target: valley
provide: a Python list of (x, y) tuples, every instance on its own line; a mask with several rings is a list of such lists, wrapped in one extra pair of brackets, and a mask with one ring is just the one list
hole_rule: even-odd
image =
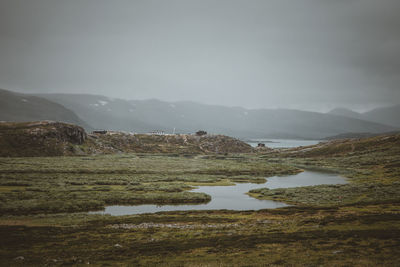
[[(399, 145), (399, 134), (352, 140), (337, 140), (306, 147), (252, 151), (247, 153), (218, 154), (214, 152), (185, 154), (151, 153), (131, 153), (52, 157), (3, 157), (0, 161), (0, 186), (1, 206), (0, 229), (3, 242), (0, 248), (0, 257), (5, 265), (96, 265), (177, 266), (318, 265), (334, 266), (341, 265), (363, 266), (368, 265), (397, 265), (400, 244)], [(282, 208), (240, 211), (228, 210), (203, 210), (175, 211), (116, 216), (87, 212), (104, 209), (106, 205), (169, 204), (198, 204), (210, 202), (210, 195), (189, 191), (196, 186), (228, 186), (233, 183), (264, 182), (273, 176), (282, 176), (299, 173), (305, 169), (338, 173), (347, 178), (348, 184), (253, 190), (248, 194), (254, 198), (280, 201), (292, 205)]]
[(400, 0), (369, 1), (259, 0), (128, 0), (0, 0), (0, 267), (61, 266), (142, 267), (343, 267), (400, 266)]

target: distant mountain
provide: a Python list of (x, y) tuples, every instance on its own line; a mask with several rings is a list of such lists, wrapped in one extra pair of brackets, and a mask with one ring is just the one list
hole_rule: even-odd
[(329, 114), (343, 116), (351, 118), (362, 119), (364, 119), (361, 113), (356, 112), (352, 110), (344, 108), (336, 108), (328, 112)]
[(148, 116), (137, 114), (133, 105), (128, 101), (120, 99), (112, 99), (104, 96), (98, 95), (70, 94), (39, 94), (37, 95), (60, 104), (76, 112), (83, 120), (88, 122), (96, 129), (123, 131), (148, 132), (154, 130), (162, 130), (161, 126), (154, 123)]
[(81, 126), (87, 129), (92, 129), (89, 125), (80, 118), (72, 111), (66, 108), (62, 105), (41, 97), (18, 93), (0, 89), (0, 121), (8, 121), (21, 122), (45, 120), (50, 120), (71, 123)]
[(332, 110), (327, 113), (337, 115), (353, 118), (360, 119), (368, 121), (380, 123), (391, 126), (396, 127), (400, 127), (400, 105), (395, 105), (393, 106), (377, 108), (367, 112), (361, 113), (356, 112), (349, 109), (341, 108), (337, 108)]
[(109, 129), (139, 132), (148, 132), (154, 130), (162, 130), (170, 133), (174, 131), (180, 133), (191, 133), (201, 129), (213, 133), (223, 134), (237, 137), (258, 138), (283, 138), (306, 139), (317, 139), (348, 132), (367, 132), (376, 133), (394, 131), (394, 127), (358, 119), (350, 118), (343, 116), (296, 110), (282, 109), (262, 109), (252, 110), (239, 107), (229, 107), (201, 104), (193, 102), (176, 102), (172, 103), (156, 100), (128, 100), (113, 99), (98, 95), (45, 94), (38, 95), (58, 103), (74, 111), (81, 118), (89, 123), (94, 127), (100, 129)]
[(400, 127), (400, 105), (396, 105), (394, 106), (378, 108), (377, 108), (373, 110), (366, 112), (362, 114), (364, 118), (369, 120), (371, 121), (378, 122), (397, 127)]

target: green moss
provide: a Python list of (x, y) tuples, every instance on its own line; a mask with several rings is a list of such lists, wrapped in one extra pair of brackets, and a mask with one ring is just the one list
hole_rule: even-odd
[(303, 187), (291, 188), (267, 189), (267, 188), (251, 190), (250, 195), (259, 199), (267, 199), (271, 200), (282, 201), (293, 204), (319, 206), (332, 205), (336, 206), (365, 203), (387, 203), (400, 202), (400, 182), (396, 182), (389, 185), (381, 184), (352, 184), (330, 185), (323, 185)]
[(191, 211), (117, 217), (79, 214), (61, 214), (42, 216), (14, 216), (0, 217), (0, 233), (3, 241), (0, 247), (0, 256), (3, 264), (12, 266), (18, 263), (17, 256), (24, 256), (23, 265), (64, 265), (68, 264), (77, 265), (90, 263), (94, 265), (177, 266), (252, 266), (281, 265), (308, 266), (312, 265), (341, 266), (345, 265), (362, 266), (376, 264), (380, 266), (397, 266), (399, 262), (398, 256), (400, 243), (399, 206), (394, 204), (386, 211), (380, 207), (372, 205), (360, 205), (357, 209), (349, 207), (317, 209), (309, 208), (288, 208), (268, 211), (248, 212), (220, 211)]
[[(253, 181), (251, 182), (265, 181), (261, 176), (288, 174), (299, 172), (296, 168), (274, 163), (270, 164), (256, 158), (248, 157), (240, 160), (227, 158), (215, 159), (196, 157), (190, 158), (186, 157), (155, 154), (122, 154), (85, 157), (52, 157), (20, 158), (2, 158), (0, 166), (0, 212), (4, 214), (75, 212), (103, 209), (106, 205), (127, 204), (151, 204), (204, 203), (210, 201), (210, 197), (205, 194), (189, 192), (191, 185), (230, 185), (234, 182)], [(9, 186), (22, 184), (24, 187), (16, 186), (10, 188)], [(25, 190), (16, 190), (21, 188)]]
[[(0, 158), (0, 200), (1, 205), (0, 227), (0, 258), (3, 266), (81, 265), (89, 263), (96, 266), (316, 266), (400, 266), (400, 213), (399, 188), (400, 172), (399, 147), (393, 139), (390, 146), (384, 139), (370, 144), (361, 142), (353, 148), (346, 145), (313, 155), (294, 150), (252, 155), (239, 155), (147, 154), (129, 154), (87, 157), (29, 158)], [(350, 184), (342, 185), (327, 185), (289, 189), (257, 190), (250, 194), (263, 198), (288, 201), (299, 205), (274, 210), (248, 211), (181, 211), (152, 214), (125, 216), (92, 215), (75, 212), (104, 207), (109, 203), (154, 203), (166, 201), (207, 201), (207, 195), (196, 195), (187, 191), (194, 184), (221, 184), (233, 182), (264, 180), (268, 176), (298, 173), (300, 168), (335, 171), (349, 178)]]

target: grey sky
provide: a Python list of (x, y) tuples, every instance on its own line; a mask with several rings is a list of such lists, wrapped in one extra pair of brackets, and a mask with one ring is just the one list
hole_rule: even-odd
[(129, 0), (0, 0), (0, 88), (24, 92), (52, 92), (101, 94), (113, 97), (133, 99), (156, 98), (170, 101), (189, 100), (207, 103), (254, 108), (268, 108), (283, 107), (325, 111), (337, 106), (363, 110), (381, 105), (400, 104), (400, 1), (396, 0), (225, 0), (145, 0), (141, 1)]

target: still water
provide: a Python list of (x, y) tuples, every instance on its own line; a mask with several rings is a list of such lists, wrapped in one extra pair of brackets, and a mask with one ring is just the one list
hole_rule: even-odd
[(326, 184), (343, 184), (347, 181), (342, 177), (335, 174), (310, 171), (306, 171), (295, 175), (283, 176), (276, 176), (267, 178), (267, 182), (262, 184), (246, 183), (241, 183), (230, 186), (199, 186), (190, 192), (200, 192), (205, 193), (211, 196), (211, 201), (205, 204), (181, 205), (162, 205), (164, 206), (150, 204), (146, 205), (120, 206), (107, 206), (104, 211), (90, 212), (99, 214), (124, 215), (150, 213), (165, 211), (205, 210), (217, 210), (221, 209), (236, 210), (253, 210), (278, 208), (288, 206), (284, 203), (268, 200), (260, 200), (250, 197), (246, 194), (249, 190), (266, 187), (271, 189), (278, 188), (284, 188)]
[(320, 140), (301, 140), (281, 139), (253, 139), (246, 142), (251, 145), (253, 147), (257, 147), (258, 143), (264, 143), (266, 147), (273, 148), (291, 148), (296, 147), (313, 145), (317, 144), (322, 141)]

